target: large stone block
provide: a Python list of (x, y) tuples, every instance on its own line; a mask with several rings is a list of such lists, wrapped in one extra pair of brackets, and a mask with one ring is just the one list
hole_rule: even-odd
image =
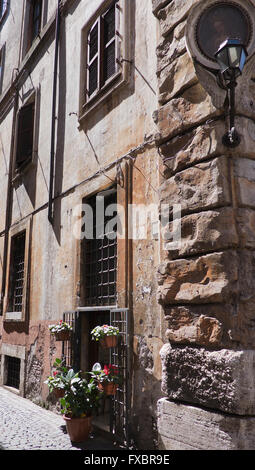
[(221, 413), (217, 413), (196, 407), (172, 402), (165, 398), (158, 400), (158, 422), (159, 444), (160, 450), (254, 450), (255, 446), (255, 418), (245, 417), (229, 416)]
[(173, 0), (152, 0), (152, 9), (154, 14), (156, 14), (160, 9), (164, 7)]
[(158, 269), (158, 281), (159, 285), (158, 292), (158, 302), (164, 305), (194, 303), (192, 304), (226, 302), (230, 297), (233, 301), (238, 292), (238, 258), (236, 252), (229, 250), (229, 251), (210, 254), (193, 259), (183, 259), (172, 261), (168, 261), (161, 264)]
[(163, 69), (159, 74), (159, 103), (164, 104), (176, 95), (181, 93), (184, 89), (189, 87), (193, 85), (197, 82), (197, 78), (193, 64), (193, 63), (189, 55), (186, 53), (179, 57), (170, 64)]
[(229, 151), (222, 143), (222, 137), (225, 132), (225, 124), (223, 120), (216, 121), (199, 126), (191, 131), (173, 138), (160, 146), (160, 152), (164, 165), (164, 175), (167, 178), (193, 164), (200, 162), (213, 156), (224, 155), (232, 156), (237, 155), (241, 159), (235, 170), (236, 177), (240, 173), (239, 166), (242, 165), (242, 159), (247, 156), (251, 159), (255, 159), (254, 145), (255, 139), (255, 123), (249, 119), (237, 117), (236, 121), (237, 123), (238, 131), (241, 136), (241, 141), (239, 146)]
[(229, 332), (233, 341), (234, 341), (243, 347), (247, 349), (253, 349), (255, 344), (255, 299), (253, 299), (243, 302), (239, 302), (237, 308), (237, 313), (234, 318), (233, 325)]
[(234, 214), (234, 210), (229, 207), (206, 211), (192, 214), (182, 217), (181, 222), (181, 238), (178, 249), (174, 248), (171, 238), (173, 231), (173, 221), (162, 232), (163, 240), (165, 240), (164, 249), (168, 251), (168, 257), (171, 259), (219, 250), (222, 250), (233, 247), (237, 247), (239, 240), (237, 232)]
[(251, 209), (250, 209), (242, 208), (244, 209), (239, 209), (237, 212), (237, 216), (238, 228), (240, 240), (240, 245), (241, 247), (245, 247), (251, 249), (255, 249), (255, 211)]
[(231, 303), (227, 304), (222, 304), (191, 305), (179, 306), (165, 307), (165, 320), (167, 324), (167, 329), (165, 335), (171, 344), (181, 344), (202, 346), (211, 349), (234, 348), (232, 347), (238, 343), (233, 341), (232, 332), (235, 327), (236, 311), (235, 307)]
[(161, 39), (158, 45), (156, 50), (157, 58), (157, 75), (168, 65), (174, 61), (178, 57), (186, 52), (185, 31), (186, 22), (182, 22), (166, 37)]
[(200, 349), (188, 346), (182, 347), (173, 347), (173, 345), (167, 344), (161, 349), (162, 369), (162, 391), (171, 399), (183, 401), (200, 405), (230, 413), (241, 415), (255, 415), (255, 350), (234, 351), (225, 349), (216, 351), (209, 351), (202, 348)]
[(157, 138), (158, 143), (161, 143), (179, 134), (204, 122), (210, 118), (220, 115), (220, 111), (213, 106), (210, 96), (205, 91), (200, 84), (196, 84), (183, 92), (182, 97), (173, 99), (165, 105), (160, 107), (154, 114), (154, 119), (159, 131)]
[(184, 20), (187, 16), (190, 10), (199, 0), (174, 0), (165, 7), (159, 10), (157, 15), (160, 21), (160, 25), (161, 31), (162, 36), (166, 36), (178, 23)]
[(228, 167), (228, 159), (225, 157), (220, 157), (212, 160), (201, 163), (178, 173), (164, 182), (160, 188), (160, 200), (162, 204), (169, 204), (170, 207), (174, 204), (181, 204), (182, 215), (188, 212), (213, 208), (221, 206), (225, 206), (231, 203), (231, 198)]
[(240, 250), (239, 255), (239, 273), (240, 295), (240, 299), (242, 302), (247, 301), (255, 300), (255, 252), (250, 250)]
[(254, 195), (255, 191), (255, 161), (251, 159), (243, 158), (236, 158), (234, 165), (234, 173), (236, 178), (237, 192), (238, 201), (239, 205), (243, 206), (247, 206), (255, 208), (255, 199)]

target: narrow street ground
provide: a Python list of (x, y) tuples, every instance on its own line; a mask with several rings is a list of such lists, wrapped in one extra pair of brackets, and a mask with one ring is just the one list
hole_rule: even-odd
[(83, 443), (72, 443), (66, 431), (65, 423), (62, 416), (55, 413), (44, 409), (30, 401), (17, 395), (0, 386), (0, 450), (98, 450), (115, 450), (116, 448), (111, 442), (101, 436), (94, 430), (91, 438), (87, 441)]

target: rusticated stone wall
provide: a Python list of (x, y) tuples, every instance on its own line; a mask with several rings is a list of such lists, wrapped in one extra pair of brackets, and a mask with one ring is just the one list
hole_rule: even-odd
[[(181, 204), (182, 212), (181, 226), (182, 236), (180, 248), (172, 249), (170, 241), (162, 242), (161, 264), (158, 269), (158, 302), (162, 305), (167, 323), (166, 342), (161, 351), (162, 367), (162, 389), (168, 398), (159, 401), (158, 425), (161, 448), (180, 449), (205, 449), (213, 445), (214, 449), (252, 448), (251, 429), (255, 430), (255, 363), (255, 130), (252, 96), (242, 94), (242, 89), (250, 90), (244, 84), (237, 87), (237, 113), (236, 126), (241, 136), (241, 144), (237, 148), (229, 150), (222, 145), (222, 137), (226, 130), (225, 110), (215, 107), (211, 97), (199, 82), (193, 64), (185, 45), (185, 30), (189, 11), (199, 0), (153, 0), (153, 11), (159, 21), (160, 37), (157, 49), (158, 65), (159, 105), (153, 116), (158, 128), (157, 142), (162, 160), (160, 190), (160, 202), (170, 204)], [(208, 447), (204, 437), (200, 438), (202, 421), (210, 428), (210, 415), (214, 440)], [(201, 408), (197, 413), (183, 401)], [(215, 420), (215, 409), (222, 414), (220, 419)], [(225, 425), (224, 434), (220, 435), (223, 421)], [(172, 230), (171, 221), (164, 231)], [(244, 424), (243, 414), (247, 416), (248, 425)], [(234, 429), (229, 425), (234, 418)], [(176, 400), (179, 404), (178, 412), (175, 404)], [(180, 414), (184, 420), (181, 425)], [(189, 435), (191, 427), (193, 435)]]

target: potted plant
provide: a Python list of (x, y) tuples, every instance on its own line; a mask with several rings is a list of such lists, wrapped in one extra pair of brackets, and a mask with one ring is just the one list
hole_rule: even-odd
[(56, 397), (56, 398), (60, 398), (64, 396), (65, 390), (65, 377), (69, 369), (65, 366), (61, 360), (57, 358), (54, 363), (53, 365), (55, 369), (51, 375), (43, 382), (48, 385), (50, 393), (54, 393)]
[(110, 325), (98, 325), (91, 331), (92, 339), (96, 341), (100, 341), (100, 345), (104, 348), (117, 347), (118, 337), (120, 333), (118, 328)]
[(70, 325), (62, 320), (61, 320), (56, 324), (49, 325), (49, 329), (52, 335), (54, 335), (57, 341), (65, 341), (69, 340), (71, 335), (72, 329), (71, 325)]
[(105, 367), (102, 370), (100, 363), (95, 363), (90, 373), (93, 379), (97, 380), (99, 390), (101, 390), (107, 395), (115, 395), (118, 387), (121, 383), (122, 379), (120, 375), (118, 367), (111, 364), (103, 366)]
[(79, 372), (75, 373), (73, 369), (70, 369), (65, 377), (65, 395), (60, 399), (61, 407), (61, 412), (64, 416), (68, 433), (72, 442), (81, 442), (88, 439), (91, 428), (91, 420), (93, 415), (97, 410), (100, 404), (100, 399), (102, 395), (93, 378), (89, 380), (81, 377)]

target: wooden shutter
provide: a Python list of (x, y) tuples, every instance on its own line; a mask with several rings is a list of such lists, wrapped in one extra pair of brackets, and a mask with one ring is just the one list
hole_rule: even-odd
[(34, 115), (35, 105), (34, 101), (21, 108), (18, 115), (18, 129), (17, 142), (16, 161), (16, 165), (19, 166), (23, 164), (23, 163), (32, 159), (33, 149), (34, 124)]
[(99, 21), (97, 21), (92, 27), (89, 32), (88, 37), (88, 63), (87, 67), (88, 71), (87, 78), (87, 93), (89, 98), (98, 88), (99, 84), (99, 32), (100, 34), (99, 27)]
[(103, 83), (105, 83), (111, 76), (115, 74), (116, 70), (116, 6), (115, 2), (111, 7), (103, 16), (102, 26), (103, 56), (101, 65), (103, 70), (102, 75), (103, 73)]
[(4, 16), (7, 11), (8, 7), (8, 4), (9, 0), (2, 0), (1, 3), (1, 17), (0, 19)]

